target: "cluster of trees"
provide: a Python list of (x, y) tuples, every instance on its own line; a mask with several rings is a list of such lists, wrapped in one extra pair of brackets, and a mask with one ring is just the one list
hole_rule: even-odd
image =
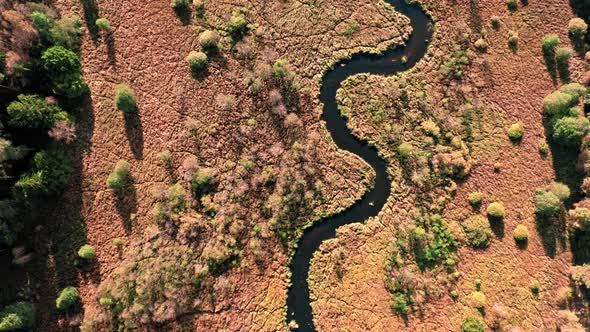
[(587, 89), (579, 83), (570, 83), (563, 86), (558, 90), (545, 97), (543, 101), (543, 106), (544, 114), (547, 120), (548, 126), (551, 129), (549, 133), (555, 143), (565, 146), (579, 146), (583, 138), (590, 130), (590, 121), (582, 114), (582, 110), (579, 106), (581, 98), (587, 95)]
[(96, 304), (86, 308), (82, 330), (92, 331), (103, 330), (111, 331), (144, 329), (149, 326), (160, 325), (175, 320), (178, 316), (191, 312), (196, 312), (208, 308), (208, 304), (215, 300), (215, 294), (213, 288), (215, 281), (207, 264), (207, 259), (201, 253), (201, 247), (197, 241), (191, 245), (185, 244), (162, 233), (142, 244), (136, 243), (130, 246), (131, 251), (128, 256), (99, 287), (95, 300)]
[[(60, 193), (66, 186), (73, 171), (69, 155), (65, 145), (76, 139), (75, 119), (71, 112), (88, 89), (82, 77), (78, 53), (83, 32), (80, 19), (76, 16), (57, 17), (48, 7), (37, 4), (23, 4), (13, 11), (9, 29), (30, 31), (30, 34), (15, 33), (7, 50), (21, 53), (20, 61), (5, 63), (6, 55), (0, 53), (0, 82), (5, 90), (0, 119), (0, 185), (10, 190), (0, 193), (0, 246), (12, 246), (21, 239), (26, 222), (34, 222), (29, 216), (34, 216), (33, 204), (42, 203), (50, 196)], [(0, 330), (30, 329), (34, 323), (34, 309), (31, 303), (22, 300), (0, 310)], [(59, 296), (56, 304), (59, 309), (67, 310), (78, 297), (70, 289), (66, 289)]]
[(418, 219), (416, 227), (411, 230), (407, 237), (400, 237), (397, 242), (397, 249), (392, 252), (386, 264), (386, 275), (385, 280), (386, 286), (391, 295), (391, 306), (394, 312), (404, 316), (424, 303), (427, 297), (439, 296), (439, 291), (434, 290), (429, 281), (431, 275), (447, 272), (452, 273), (458, 260), (456, 252), (458, 243), (445, 221), (438, 213), (431, 216), (425, 216)]
[[(35, 6), (33, 10), (18, 23), (23, 25), (30, 24), (34, 29), (37, 37), (27, 40), (28, 57), (25, 62), (14, 64), (9, 67), (3, 63), (0, 67), (5, 84), (22, 93), (6, 104), (6, 115), (0, 127), (0, 172), (3, 176), (0, 181), (12, 188), (6, 196), (0, 197), (0, 201), (5, 208), (0, 214), (0, 244), (10, 245), (16, 241), (19, 233), (23, 229), (22, 216), (31, 200), (58, 193), (64, 189), (72, 172), (69, 158), (62, 143), (71, 143), (75, 138), (75, 127), (74, 118), (68, 111), (87, 90), (87, 86), (82, 78), (78, 51), (83, 30), (79, 17), (69, 16), (57, 18), (44, 6)], [(32, 135), (38, 138), (27, 147), (12, 142), (13, 138), (22, 135)], [(26, 164), (23, 160), (31, 160), (29, 169), (21, 166)]]

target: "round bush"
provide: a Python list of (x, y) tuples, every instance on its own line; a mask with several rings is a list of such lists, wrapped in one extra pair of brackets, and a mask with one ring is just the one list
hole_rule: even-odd
[(535, 195), (534, 201), (535, 205), (535, 211), (538, 215), (546, 217), (551, 216), (557, 213), (561, 210), (561, 203), (558, 197), (553, 193), (549, 191), (543, 191), (538, 191)]
[(105, 32), (110, 30), (110, 25), (109, 21), (105, 18), (98, 18), (95, 22), (96, 27), (101, 31)]
[(519, 36), (518, 32), (514, 31), (510, 31), (508, 37), (508, 45), (510, 49), (514, 51), (518, 49)]
[(560, 91), (556, 91), (544, 97), (543, 104), (543, 108), (546, 115), (551, 116), (563, 115), (568, 113), (570, 109), (575, 103), (575, 98), (568, 94)]
[(463, 322), (461, 326), (462, 330), (462, 332), (485, 332), (485, 326), (483, 322), (480, 319), (476, 318), (466, 318)]
[(483, 199), (483, 195), (479, 192), (471, 192), (468, 197), (468, 202), (473, 206), (475, 206), (480, 205)]
[(510, 139), (514, 142), (520, 141), (521, 140), (523, 136), (523, 132), (524, 128), (523, 129), (523, 124), (519, 122), (519, 123), (512, 124), (508, 130), (508, 135)]
[(43, 195), (54, 194), (58, 193), (65, 188), (73, 171), (70, 160), (61, 150), (47, 150), (36, 153), (33, 159), (34, 164), (31, 172), (24, 175), (15, 185), (17, 191), (25, 197), (43, 194)]
[(405, 142), (403, 143), (401, 143), (398, 147), (398, 152), (401, 158), (406, 158), (412, 155), (415, 150), (413, 145), (411, 143)]
[(560, 92), (565, 93), (573, 97), (572, 104), (577, 104), (579, 101), (581, 97), (586, 95), (587, 91), (586, 87), (578, 83), (574, 82), (575, 83), (571, 83), (563, 85), (559, 90)]
[(90, 245), (86, 244), (79, 248), (78, 252), (77, 252), (79, 257), (86, 260), (91, 260), (95, 259), (96, 255), (96, 252), (94, 247)]
[(570, 198), (571, 192), (568, 186), (562, 183), (557, 182), (553, 182), (548, 186), (548, 190), (551, 192), (562, 202)]
[(554, 124), (553, 129), (553, 138), (555, 142), (561, 145), (568, 146), (576, 146), (580, 144), (583, 137), (587, 134), (590, 129), (590, 123), (588, 119), (584, 117), (578, 116), (580, 117), (565, 117), (560, 119)]
[(56, 121), (61, 120), (68, 120), (68, 115), (59, 106), (47, 103), (45, 99), (37, 95), (26, 95), (20, 94), (17, 99), (9, 104), (6, 110), (9, 118), (7, 123), (12, 127), (18, 128), (41, 129), (48, 129), (55, 126)]
[(78, 290), (74, 287), (65, 287), (60, 293), (56, 301), (56, 307), (60, 310), (67, 310), (79, 302), (80, 296)]
[(72, 51), (61, 46), (53, 46), (44, 51), (41, 58), (44, 68), (51, 77), (59, 77), (80, 71), (80, 61), (78, 55)]
[(491, 22), (492, 27), (496, 30), (499, 30), (501, 25), (501, 21), (499, 17), (497, 16), (492, 16), (490, 20)]
[(481, 52), (485, 52), (486, 51), (488, 47), (488, 43), (482, 38), (479, 38), (474, 44), (475, 48), (479, 51)]
[(182, 9), (184, 9), (188, 8), (189, 4), (189, 0), (171, 0), (171, 6), (172, 8), (177, 10)]
[(203, 49), (215, 49), (219, 46), (218, 45), (220, 38), (219, 34), (215, 31), (210, 30), (206, 30), (199, 35), (199, 42)]
[(570, 35), (573, 39), (577, 40), (581, 40), (586, 34), (588, 29), (588, 26), (583, 19), (579, 18), (572, 18), (569, 22), (568, 26), (568, 30)]
[(28, 302), (17, 302), (7, 306), (0, 311), (0, 331), (25, 330), (23, 329), (29, 330), (34, 325), (35, 321), (35, 316), (34, 309), (32, 304)]
[(115, 303), (114, 302), (113, 298), (112, 298), (108, 296), (103, 296), (99, 298), (99, 304), (102, 306), (110, 307), (111, 306)]
[(186, 60), (189, 64), (192, 70), (198, 70), (202, 69), (206, 67), (208, 63), (208, 59), (207, 55), (203, 52), (197, 51), (191, 51), (187, 57)]
[(509, 10), (512, 11), (516, 11), (518, 8), (518, 4), (517, 0), (505, 0), (506, 5)]
[(558, 47), (556, 51), (556, 61), (558, 65), (563, 66), (567, 65), (567, 64), (574, 53), (572, 49), (568, 47)]
[(130, 165), (127, 161), (123, 160), (119, 160), (115, 166), (114, 170), (109, 176), (107, 180), (107, 188), (115, 190), (119, 190), (126, 186), (129, 175)]
[(505, 209), (502, 203), (500, 202), (493, 202), (488, 206), (486, 211), (487, 211), (488, 216), (495, 218), (500, 218), (498, 219), (504, 218), (505, 214)]
[(560, 42), (559, 36), (556, 34), (548, 34), (543, 37), (542, 44), (542, 48), (544, 53), (546, 54), (550, 54), (554, 53), (556, 48)]
[(227, 30), (230, 35), (234, 40), (242, 38), (246, 33), (248, 29), (248, 22), (245, 17), (242, 13), (234, 13), (230, 19), (227, 24)]
[(525, 243), (528, 241), (529, 233), (528, 228), (524, 225), (520, 224), (515, 228), (513, 232), (513, 236), (514, 240), (518, 243)]
[(474, 248), (485, 248), (489, 246), (491, 240), (492, 234), (491, 228), (488, 221), (483, 216), (479, 215), (475, 215), (465, 220), (464, 225), (464, 229), (466, 237), (467, 242)]
[(470, 294), (469, 298), (469, 302), (471, 306), (477, 309), (482, 310), (484, 309), (487, 303), (486, 295), (479, 291), (475, 291)]
[(132, 91), (130, 87), (124, 84), (118, 84), (115, 88), (115, 98), (117, 109), (127, 113), (135, 112), (137, 110), (137, 106), (135, 98)]

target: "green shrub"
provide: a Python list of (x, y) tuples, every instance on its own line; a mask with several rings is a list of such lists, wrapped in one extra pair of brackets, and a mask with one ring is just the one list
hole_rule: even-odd
[(486, 211), (487, 211), (488, 216), (495, 218), (500, 218), (498, 219), (504, 218), (505, 214), (505, 209), (502, 203), (500, 202), (493, 202), (488, 206)]
[(553, 138), (555, 142), (561, 145), (570, 146), (576, 146), (580, 144), (583, 137), (587, 134), (590, 129), (590, 123), (588, 119), (579, 115), (578, 117), (565, 117), (560, 119), (554, 124), (553, 129)]
[(401, 158), (407, 158), (411, 156), (414, 152), (415, 150), (414, 146), (410, 143), (406, 142), (402, 142), (398, 147), (398, 152)]
[(476, 215), (471, 217), (464, 221), (464, 229), (467, 241), (472, 247), (477, 248), (485, 248), (489, 246), (491, 240), (492, 234), (491, 228), (488, 221), (484, 217), (480, 215)]
[(477, 278), (479, 279), (475, 279), (474, 282), (475, 289), (478, 291), (482, 290), (481, 289), (482, 282), (481, 279)]
[(549, 191), (544, 190), (536, 191), (534, 200), (535, 204), (535, 212), (539, 215), (545, 217), (551, 216), (557, 213), (561, 210), (561, 202), (557, 196), (553, 193)]
[(541, 286), (539, 281), (537, 280), (535, 280), (531, 282), (530, 286), (529, 286), (533, 295), (538, 296), (540, 292), (540, 288)]
[(80, 71), (80, 61), (78, 55), (72, 51), (61, 46), (53, 46), (44, 51), (41, 58), (45, 70), (52, 76), (61, 76)]
[(462, 332), (485, 332), (485, 328), (486, 328), (484, 324), (480, 319), (476, 318), (466, 318), (463, 322), (461, 326), (462, 330)]
[(94, 247), (90, 245), (86, 244), (82, 246), (81, 246), (78, 251), (77, 253), (80, 258), (87, 260), (94, 260), (96, 257), (96, 251)]
[(206, 30), (199, 35), (199, 42), (202, 48), (206, 50), (214, 50), (218, 48), (218, 45), (220, 37), (218, 33), (215, 31), (210, 30)]
[(575, 83), (571, 83), (563, 85), (559, 90), (560, 92), (565, 93), (573, 97), (572, 104), (575, 104), (574, 105), (579, 103), (581, 97), (586, 95), (587, 91), (587, 88), (580, 84), (573, 82)]
[(569, 94), (560, 91), (556, 91), (544, 97), (543, 103), (543, 107), (545, 114), (551, 117), (556, 116), (562, 116), (568, 113), (571, 107), (575, 105), (575, 98)]
[(539, 141), (538, 148), (540, 154), (544, 156), (546, 156), (549, 152), (549, 147), (545, 140), (543, 139)]
[(343, 34), (347, 36), (351, 36), (357, 32), (360, 31), (360, 24), (355, 20), (351, 20), (351, 21), (347, 23), (346, 28)]
[(395, 292), (393, 296), (392, 305), (392, 309), (398, 314), (403, 315), (407, 315), (409, 309), (407, 301), (407, 296), (403, 293), (399, 292)]
[(567, 47), (558, 47), (556, 51), (556, 62), (559, 67), (566, 67), (569, 65), (569, 61), (570, 59), (573, 55), (573, 51), (571, 48)]
[(187, 9), (189, 5), (189, 0), (171, 0), (171, 7), (174, 9), (178, 10), (183, 9)]
[(115, 88), (115, 98), (117, 109), (122, 111), (126, 113), (131, 113), (137, 111), (137, 106), (134, 94), (130, 87), (124, 84), (118, 84)]
[(239, 40), (247, 33), (248, 29), (248, 22), (243, 13), (235, 12), (227, 23), (227, 30), (231, 37), (235, 40)]
[(570, 210), (569, 213), (568, 223), (572, 229), (580, 229), (585, 232), (590, 232), (590, 209), (579, 206), (575, 208)]
[(196, 172), (192, 178), (191, 183), (191, 188), (194, 193), (198, 196), (200, 196), (206, 193), (211, 190), (214, 180), (214, 175), (212, 171), (208, 169), (201, 169)]
[(113, 305), (114, 303), (114, 301), (112, 297), (107, 296), (103, 296), (99, 298), (99, 304), (102, 306), (109, 307)]
[(513, 232), (513, 236), (514, 240), (518, 243), (525, 243), (528, 241), (529, 233), (528, 229), (525, 225), (521, 224), (515, 228)]
[(31, 172), (26, 174), (15, 184), (15, 188), (25, 197), (42, 194), (54, 194), (59, 192), (65, 188), (73, 171), (68, 157), (62, 152), (58, 150), (49, 150), (36, 153), (33, 159), (33, 166)]
[(42, 43), (47, 44), (51, 43), (51, 34), (50, 29), (54, 26), (55, 22), (54, 22), (53, 18), (49, 17), (44, 13), (39, 11), (33, 11), (30, 15), (31, 20), (34, 26), (38, 33)]
[(105, 18), (98, 18), (97, 20), (96, 18), (95, 24), (96, 26), (100, 31), (107, 32), (110, 30), (110, 22)]
[(32, 328), (35, 321), (35, 316), (34, 309), (31, 303), (27, 302), (17, 302), (7, 306), (0, 311), (0, 331), (25, 330)]
[(483, 310), (487, 304), (487, 300), (485, 294), (479, 291), (474, 291), (469, 295), (469, 299), (468, 299), (471, 306), (479, 310)]
[(282, 59), (277, 59), (273, 66), (273, 72), (275, 77), (281, 78), (283, 79), (288, 78), (292, 76), (292, 74), (289, 68), (288, 62), (286, 60)]
[(512, 124), (508, 130), (508, 137), (509, 137), (511, 141), (516, 142), (521, 140), (523, 136), (523, 132), (524, 128), (522, 123), (518, 122), (519, 123)]
[(468, 196), (468, 202), (473, 206), (477, 206), (482, 203), (483, 195), (479, 192), (471, 192)]
[(61, 120), (68, 120), (68, 115), (57, 105), (48, 104), (45, 99), (37, 95), (24, 95), (22, 94), (17, 97), (17, 100), (10, 103), (6, 109), (9, 118), (8, 121), (9, 126), (17, 128), (42, 129), (48, 129), (55, 126), (56, 121)]
[(566, 185), (562, 183), (557, 182), (553, 182), (548, 186), (547, 190), (551, 192), (562, 202), (570, 198), (571, 193), (569, 187)]
[(121, 190), (126, 186), (129, 179), (129, 172), (130, 166), (128, 162), (124, 160), (119, 160), (115, 166), (115, 169), (111, 173), (107, 179), (107, 188), (115, 190)]
[(514, 31), (509, 31), (508, 38), (508, 45), (509, 47), (512, 51), (516, 51), (518, 48), (519, 36), (518, 32)]
[(491, 22), (492, 28), (496, 30), (499, 30), (501, 25), (501, 21), (499, 17), (497, 16), (492, 16), (490, 20)]
[(55, 23), (50, 30), (51, 38), (52, 43), (56, 45), (62, 46), (66, 48), (74, 50), (79, 48), (81, 39), (84, 33), (84, 29), (81, 22), (79, 17), (75, 15), (71, 16), (65, 16), (55, 21)]
[(56, 301), (56, 307), (60, 310), (67, 310), (79, 302), (80, 296), (78, 290), (74, 287), (65, 287), (60, 293)]
[(127, 161), (123, 160), (119, 160), (115, 166), (114, 170), (110, 174), (107, 180), (107, 188), (115, 190), (119, 190), (125, 187), (128, 181), (130, 169), (130, 165)]
[(505, 0), (506, 5), (509, 10), (512, 11), (516, 11), (518, 8), (518, 4), (517, 0)]
[(83, 79), (80, 73), (80, 62), (77, 54), (61, 46), (53, 46), (43, 52), (41, 59), (48, 78), (52, 84), (52, 89), (54, 93), (71, 98), (75, 98), (80, 96), (88, 90), (88, 88)]
[(559, 36), (556, 34), (548, 34), (543, 37), (542, 43), (542, 47), (543, 51), (547, 56), (554, 53), (556, 48), (560, 42)]
[(483, 38), (479, 38), (474, 44), (475, 48), (479, 51), (481, 52), (485, 52), (486, 51), (488, 47), (488, 43)]
[(208, 59), (207, 55), (203, 52), (197, 51), (191, 51), (187, 57), (186, 60), (189, 64), (192, 70), (197, 71), (195, 70), (200, 70), (206, 67), (208, 63)]
[(588, 26), (583, 19), (579, 18), (576, 17), (571, 19), (568, 24), (568, 29), (569, 33), (573, 40), (578, 41), (583, 39), (587, 32), (588, 28)]

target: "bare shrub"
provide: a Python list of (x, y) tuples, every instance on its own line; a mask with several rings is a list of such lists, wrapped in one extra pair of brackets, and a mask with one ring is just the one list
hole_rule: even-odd
[(232, 109), (236, 102), (235, 96), (228, 94), (219, 93), (215, 98), (215, 102), (217, 107), (222, 110), (224, 111), (228, 111)]
[(49, 130), (48, 135), (52, 138), (58, 141), (61, 141), (67, 144), (72, 143), (76, 138), (76, 129), (75, 124), (68, 121), (61, 120), (56, 122), (55, 127)]

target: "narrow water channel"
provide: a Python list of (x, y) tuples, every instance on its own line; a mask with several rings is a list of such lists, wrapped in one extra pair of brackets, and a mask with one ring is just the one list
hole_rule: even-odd
[(359, 222), (365, 222), (368, 218), (376, 216), (384, 206), (391, 192), (391, 183), (387, 175), (387, 162), (380, 157), (376, 149), (352, 135), (338, 109), (336, 99), (336, 94), (343, 81), (354, 74), (365, 73), (380, 75), (390, 75), (411, 69), (425, 54), (432, 36), (431, 19), (418, 5), (408, 4), (403, 0), (384, 0), (410, 19), (413, 32), (405, 46), (389, 50), (380, 55), (358, 54), (337, 64), (323, 78), (320, 99), (324, 106), (322, 117), (334, 141), (339, 148), (357, 155), (372, 166), (376, 174), (374, 187), (353, 205), (341, 213), (325, 218), (306, 230), (299, 241), (297, 249), (292, 259), (291, 272), (292, 284), (288, 292), (287, 307), (287, 323), (294, 319), (299, 325), (298, 331), (315, 331), (309, 293), (308, 278), (309, 274), (310, 260), (323, 241), (335, 237), (337, 228), (344, 225)]

